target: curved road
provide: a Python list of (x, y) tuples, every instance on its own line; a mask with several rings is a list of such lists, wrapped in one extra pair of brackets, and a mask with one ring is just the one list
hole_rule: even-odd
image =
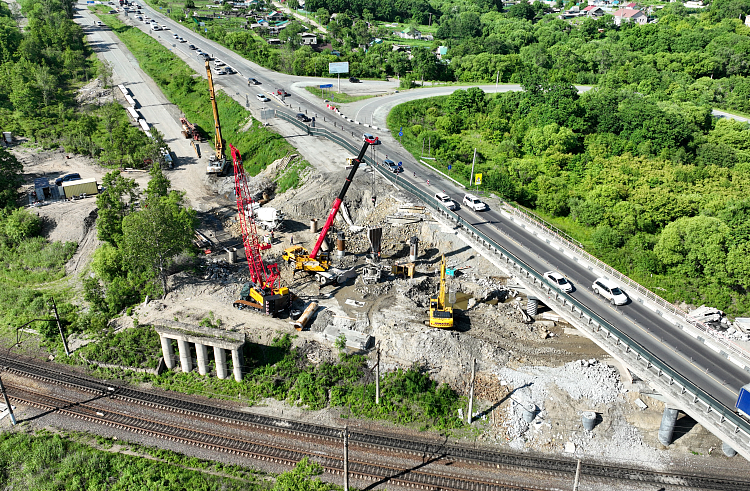
[[(590, 290), (595, 274), (513, 223), (503, 219), (498, 209), (477, 213), (462, 207), (458, 214), (540, 273), (552, 269), (562, 272), (576, 287), (573, 297), (649, 350), (727, 407), (733, 409), (739, 388), (750, 381), (750, 374), (684, 333), (637, 301), (614, 309)], [(169, 26), (170, 30), (150, 33), (169, 42), (173, 51), (188, 62), (199, 74), (205, 75), (204, 63), (186, 46), (191, 43), (216, 56), (239, 72), (235, 75), (215, 76), (214, 80), (237, 98), (244, 101), (256, 115), (261, 108), (272, 107), (295, 113), (299, 110), (318, 117), (317, 124), (347, 137), (353, 135), (358, 139), (362, 133), (370, 130), (334, 115), (323, 102), (303, 89), (305, 85), (336, 83), (329, 78), (303, 78), (277, 73), (250, 62), (231, 51), (194, 33), (180, 24), (164, 17), (144, 5), (143, 12)], [(440, 86), (401, 93), (392, 93), (396, 88), (394, 82), (365, 82), (367, 88), (391, 94), (350, 104), (342, 111), (352, 120), (370, 123), (380, 128), (385, 127), (385, 117), (392, 107), (408, 100), (450, 94), (460, 86)], [(414, 163), (414, 158), (387, 134), (380, 137), (384, 144), (378, 146), (377, 155), (388, 154), (391, 159), (404, 162), (405, 171), (399, 176), (431, 194), (444, 190), (458, 202), (465, 191), (428, 168)], [(254, 95), (261, 92), (268, 94), (278, 87), (286, 87), (293, 95), (286, 100), (294, 105), (285, 109), (283, 103), (275, 99), (268, 103), (259, 102)], [(479, 85), (486, 92), (520, 90), (519, 85)], [(330, 115), (339, 126), (335, 129), (320, 119), (321, 114)], [(247, 87), (248, 77), (256, 77), (262, 85)], [(188, 42), (169, 41), (173, 32), (181, 36)], [(149, 33), (144, 23), (135, 21), (135, 25)]]

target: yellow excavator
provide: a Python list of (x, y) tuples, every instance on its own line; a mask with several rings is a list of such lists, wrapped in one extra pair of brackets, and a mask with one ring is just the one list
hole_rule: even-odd
[(210, 98), (212, 106), (215, 123), (215, 155), (209, 156), (209, 163), (207, 167), (206, 174), (213, 175), (224, 176), (227, 172), (230, 164), (226, 158), (225, 151), (225, 142), (222, 137), (218, 110), (216, 102), (214, 84), (213, 86), (212, 73), (210, 67), (209, 60), (205, 60), (205, 65), (208, 81)]
[(440, 286), (437, 298), (430, 298), (429, 323), (430, 327), (445, 329), (449, 329), (453, 327), (453, 308), (446, 305), (446, 263), (445, 256), (442, 256), (440, 267)]

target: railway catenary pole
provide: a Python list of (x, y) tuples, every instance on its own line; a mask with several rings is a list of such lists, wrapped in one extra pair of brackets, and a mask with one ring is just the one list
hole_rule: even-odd
[(57, 325), (63, 344), (65, 350), (66, 356), (70, 357), (70, 352), (68, 346), (67, 341), (63, 333), (59, 316), (58, 312), (54, 298), (51, 298), (52, 305)]
[(377, 362), (375, 366), (375, 371), (376, 379), (375, 383), (376, 393), (376, 405), (379, 405), (380, 395), (380, 386), (379, 382), (380, 374), (380, 349), (378, 345), (377, 354)]
[(471, 424), (473, 420), (473, 405), (474, 387), (475, 379), (476, 357), (472, 361), (472, 368), (470, 386), (469, 402), (467, 422)]
[(8, 398), (6, 390), (1, 378), (0, 379), (0, 390), (2, 393), (10, 418), (12, 425), (14, 426), (16, 425), (16, 421), (9, 398)]
[(577, 464), (575, 477), (573, 487), (573, 491), (577, 491), (578, 489), (581, 465), (581, 461), (582, 460), (578, 459)]
[(343, 433), (344, 449), (344, 491), (349, 491), (349, 486), (348, 463), (348, 427), (346, 425)]

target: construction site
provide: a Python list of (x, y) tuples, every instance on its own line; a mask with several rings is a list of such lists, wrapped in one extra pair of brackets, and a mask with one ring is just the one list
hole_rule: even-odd
[[(671, 445), (661, 445), (658, 435), (664, 404), (645, 383), (541, 302), (529, 296), (512, 272), (497, 267), (459, 233), (455, 225), (382, 177), (390, 169), (364, 163), (384, 161), (377, 151), (377, 136), (358, 141), (359, 156), (334, 151), (322, 140), (308, 139), (299, 152), (273, 162), (257, 176), (246, 176), (239, 151), (223, 140), (213, 90), (210, 83), (215, 122), (214, 149), (206, 165), (180, 166), (168, 175), (174, 188), (183, 190), (201, 222), (194, 241), (199, 251), (197, 274), (185, 271), (169, 276), (169, 292), (163, 299), (151, 299), (111, 321), (113, 333), (138, 324), (153, 325), (160, 334), (165, 370), (198, 371), (201, 375), (241, 381), (241, 345), (246, 341), (266, 346), (280, 334), (292, 334), (294, 346), (303, 346), (312, 364), (335, 359), (335, 343), (344, 336), (346, 350), (367, 356), (369, 365), (383, 372), (415, 366), (472, 401), (459, 415), (478, 430), (463, 437), (494, 447), (614, 461), (627, 465), (666, 469), (678, 464), (708, 468), (710, 463), (699, 456), (715, 455), (709, 466), (714, 470), (730, 463), (721, 455), (721, 441), (684, 415)], [(67, 267), (69, 279), (84, 271), (99, 242), (96, 236), (96, 204), (94, 200), (52, 202), (35, 210), (44, 218), (47, 239), (78, 242), (80, 248)], [(79, 170), (85, 178), (100, 179), (106, 171), (87, 159), (18, 149), (31, 189), (34, 178)], [(341, 424), (338, 408), (314, 412), (269, 400), (251, 410), (306, 421)], [(302, 170), (298, 187), (277, 193), (277, 180), (301, 157), (315, 164)], [(202, 141), (185, 117), (181, 118), (182, 136), (194, 147)], [(221, 320), (222, 329), (199, 329), (197, 324), (208, 315)], [(125, 172), (144, 188), (149, 176), (143, 172)], [(227, 352), (235, 370), (228, 370)], [(501, 206), (488, 196), (490, 206)]]

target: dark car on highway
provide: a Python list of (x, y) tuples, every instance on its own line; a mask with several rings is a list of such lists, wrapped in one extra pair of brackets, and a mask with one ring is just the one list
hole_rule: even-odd
[(253, 78), (248, 78), (248, 85), (259, 85), (260, 83), (257, 79)]
[(58, 178), (54, 181), (56, 186), (60, 186), (65, 182), (80, 180), (81, 178), (79, 173), (71, 173)]
[(358, 83), (361, 81), (358, 78), (354, 77), (350, 77), (349, 80), (350, 83)]
[(310, 118), (304, 114), (302, 113), (297, 113), (296, 115), (296, 119), (303, 122), (307, 122), (310, 121)]

